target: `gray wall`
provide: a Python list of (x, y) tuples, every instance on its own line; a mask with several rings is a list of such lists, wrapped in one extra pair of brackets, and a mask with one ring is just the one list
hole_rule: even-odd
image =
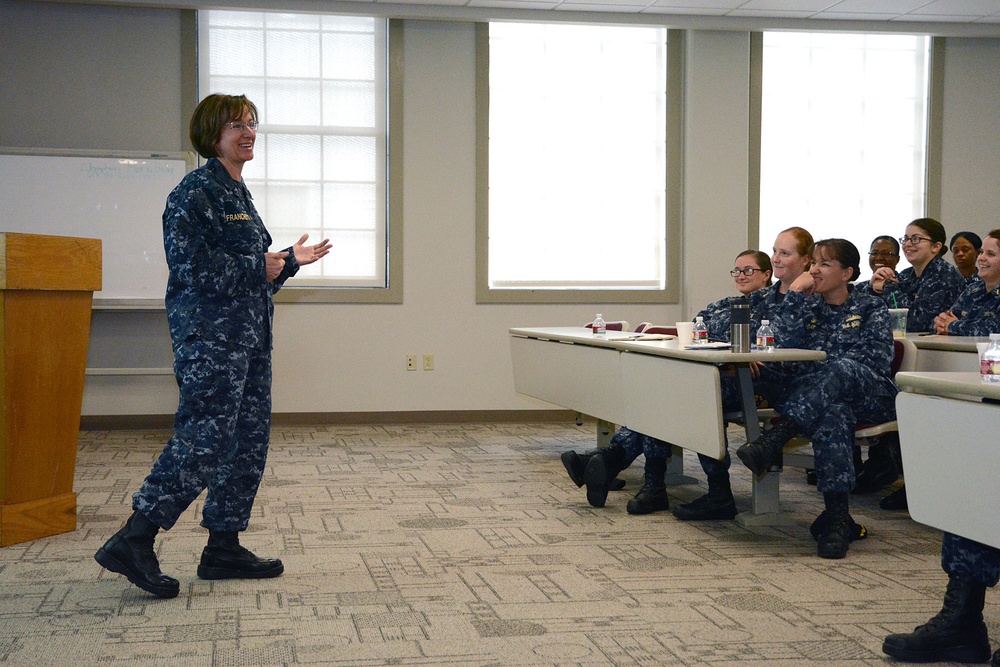
[[(578, 305), (479, 305), (475, 304), (474, 75), (474, 28), (463, 21), (407, 21), (405, 26), (404, 303), (396, 305), (280, 304), (276, 312), (274, 410), (287, 413), (507, 410), (551, 407), (514, 394), (506, 332), (509, 326), (576, 325), (589, 320), (598, 308)], [(0, 92), (0, 146), (170, 151), (187, 150), (183, 134), (195, 99), (194, 13), (179, 10), (0, 2), (0, 58), (6, 64)], [(747, 228), (749, 107), (748, 102), (749, 40), (746, 32), (690, 31), (687, 36), (682, 304), (653, 306), (604, 305), (598, 309), (609, 318), (668, 323), (691, 316), (700, 306), (731, 291), (727, 262), (749, 244)], [(943, 221), (949, 230), (964, 227), (983, 232), (995, 225), (1000, 167), (1000, 94), (991, 83), (1000, 80), (1000, 40), (949, 39), (947, 53), (943, 139)], [(172, 376), (89, 377), (83, 405), (85, 415), (171, 414), (177, 403)], [(163, 314), (97, 314), (91, 344), (94, 366), (125, 348), (125, 354), (166, 364), (169, 354)], [(406, 372), (403, 360), (408, 353), (434, 353), (437, 370)]]

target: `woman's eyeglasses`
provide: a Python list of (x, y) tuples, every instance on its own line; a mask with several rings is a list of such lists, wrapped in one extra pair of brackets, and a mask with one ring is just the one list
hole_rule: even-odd
[(929, 238), (916, 235), (911, 236), (903, 236), (898, 239), (901, 244), (911, 243), (915, 245), (920, 243), (924, 241), (931, 241), (931, 239)]
[(251, 121), (246, 123), (242, 122), (230, 122), (224, 123), (224, 127), (229, 127), (238, 132), (242, 132), (244, 129), (248, 129), (256, 131), (259, 125), (257, 121)]
[(876, 258), (882, 258), (889, 259), (893, 258), (898, 257), (898, 253), (890, 252), (871, 251), (867, 254), (871, 257)]
[(754, 273), (763, 270), (758, 268), (747, 267), (743, 269), (736, 268), (730, 271), (730, 275), (735, 278), (741, 274), (751, 277)]

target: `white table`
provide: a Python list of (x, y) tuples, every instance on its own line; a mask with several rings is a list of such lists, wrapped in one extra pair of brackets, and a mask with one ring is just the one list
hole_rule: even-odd
[[(735, 364), (748, 442), (756, 438), (760, 431), (749, 366), (750, 361), (768, 362), (822, 360), (826, 353), (811, 350), (779, 349), (772, 352), (735, 353), (728, 349), (687, 349), (677, 340), (643, 340), (641, 335), (611, 332), (603, 340), (582, 327), (551, 327), (509, 329), (516, 391), (620, 425), (717, 459), (725, 455), (726, 445), (718, 364)], [(779, 523), (778, 475), (771, 473), (761, 480), (754, 479), (751, 512), (739, 519), (744, 523)]]
[(969, 337), (916, 334), (911, 333), (906, 336), (918, 348), (916, 371), (953, 371), (960, 372), (964, 371), (973, 372), (978, 368), (978, 352), (976, 344), (980, 342), (989, 342), (989, 337)]
[(989, 545), (1000, 548), (1000, 523), (996, 518), (996, 509), (1000, 503), (1000, 439), (997, 428), (1000, 422), (1000, 385), (983, 383), (977, 372), (910, 372), (897, 374), (896, 381), (903, 390), (898, 396), (896, 404), (909, 510), (911, 517), (921, 523)]

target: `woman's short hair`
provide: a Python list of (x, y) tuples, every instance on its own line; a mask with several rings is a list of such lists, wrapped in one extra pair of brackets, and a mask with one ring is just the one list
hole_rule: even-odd
[(916, 226), (926, 233), (933, 243), (941, 243), (942, 246), (938, 253), (939, 256), (943, 255), (948, 251), (947, 238), (946, 232), (944, 226), (938, 221), (932, 218), (920, 218), (912, 221), (909, 225)]
[(824, 258), (837, 260), (844, 268), (852, 268), (852, 274), (847, 282), (853, 282), (858, 278), (860, 271), (860, 254), (856, 246), (851, 242), (845, 239), (839, 238), (829, 238), (815, 243), (815, 250), (822, 253)]
[(949, 248), (954, 246), (955, 242), (959, 239), (965, 239), (973, 246), (976, 251), (980, 251), (982, 247), (982, 239), (976, 234), (970, 231), (961, 231), (953, 235), (949, 243)]
[(245, 95), (211, 94), (202, 100), (195, 109), (190, 122), (189, 135), (193, 146), (200, 155), (207, 159), (217, 156), (217, 142), (226, 123), (238, 121), (249, 111), (254, 121), (258, 121), (258, 109)]
[(1000, 229), (994, 229), (987, 234), (987, 237), (991, 238), (995, 240), (1000, 244)]
[(736, 259), (746, 256), (752, 256), (761, 270), (769, 272), (770, 274), (766, 283), (766, 286), (772, 286), (772, 281), (773, 269), (770, 258), (767, 254), (761, 251), (752, 249), (748, 249), (740, 253)]
[(788, 233), (795, 237), (797, 244), (797, 250), (801, 256), (805, 256), (811, 259), (814, 248), (814, 240), (811, 234), (802, 227), (794, 226), (779, 232), (779, 234)]
[(893, 246), (896, 257), (900, 255), (900, 245), (898, 239), (888, 235), (882, 235), (877, 237), (871, 242), (870, 247), (870, 251), (874, 246), (876, 242), (883, 241), (887, 241)]

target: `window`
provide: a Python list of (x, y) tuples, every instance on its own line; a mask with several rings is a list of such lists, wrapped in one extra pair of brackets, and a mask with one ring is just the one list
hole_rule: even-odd
[(900, 236), (908, 222), (925, 214), (927, 123), (930, 39), (922, 36), (807, 33), (765, 33), (763, 37), (760, 202), (760, 249), (769, 250), (777, 233), (793, 225), (805, 227), (818, 239), (837, 236), (851, 240), (862, 253), (862, 280), (871, 275), (865, 257), (872, 240), (880, 235)]
[(371, 17), (231, 11), (204, 11), (200, 13), (202, 42), (200, 61), (202, 97), (210, 92), (245, 93), (258, 107), (260, 119), (255, 157), (244, 169), (244, 177), (278, 249), (290, 246), (305, 232), (314, 241), (330, 237), (333, 247), (329, 256), (303, 269), (287, 284), (287, 288), (326, 287), (387, 288), (391, 285), (388, 264), (388, 128), (387, 23)]
[(479, 165), (478, 294), (479, 301), (664, 302), (677, 296), (676, 232), (667, 208), (677, 200), (668, 196), (668, 144), (675, 139), (668, 131), (668, 70), (667, 43), (667, 29), (638, 27), (490, 23), (479, 35), (480, 96), (478, 104)]

